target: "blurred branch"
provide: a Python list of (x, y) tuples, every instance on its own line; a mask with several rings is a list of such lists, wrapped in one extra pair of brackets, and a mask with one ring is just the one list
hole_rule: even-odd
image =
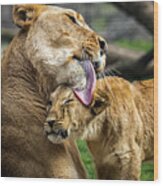
[(154, 34), (154, 17), (153, 2), (130, 2), (124, 3), (126, 2), (119, 2), (117, 3), (113, 3), (115, 6), (124, 11), (128, 14), (134, 17), (140, 24), (144, 25), (146, 29), (150, 31), (150, 33)]
[(112, 66), (116, 65), (114, 64), (119, 62), (124, 64), (126, 63), (131, 62), (132, 62), (139, 59), (143, 54), (144, 56), (144, 52), (130, 50), (130, 49), (123, 48), (112, 44), (109, 44), (109, 55), (107, 57), (107, 65), (111, 66), (114, 65)]
[(116, 62), (113, 64), (109, 64), (105, 70), (105, 75), (112, 76), (119, 76), (124, 78), (130, 81), (147, 79), (155, 77), (154, 76), (154, 68), (153, 59), (154, 51), (153, 49), (149, 51), (149, 52), (138, 59), (137, 60), (133, 60), (125, 62), (121, 61), (121, 60)]
[[(136, 80), (141, 80), (151, 78), (155, 77), (154, 76), (154, 66), (153, 62), (154, 54), (154, 49), (152, 49), (148, 52), (145, 54), (140, 56), (140, 54), (135, 54), (131, 52), (122, 50), (123, 49), (119, 50), (109, 45), (110, 53), (108, 60), (107, 58), (108, 65), (105, 71), (106, 76), (107, 75), (113, 75), (120, 76), (131, 81)], [(154, 29), (154, 17), (153, 2), (131, 2), (123, 3), (125, 2), (120, 2), (118, 3), (113, 3), (114, 5), (120, 9), (133, 17), (141, 24), (153, 35)]]

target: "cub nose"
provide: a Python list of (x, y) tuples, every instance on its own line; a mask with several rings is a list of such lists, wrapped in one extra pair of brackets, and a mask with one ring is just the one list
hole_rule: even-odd
[(55, 123), (55, 120), (51, 120), (47, 121), (48, 125), (52, 128)]

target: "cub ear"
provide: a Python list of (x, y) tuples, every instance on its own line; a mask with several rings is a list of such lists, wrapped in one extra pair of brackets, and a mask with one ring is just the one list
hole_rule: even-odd
[(34, 5), (29, 4), (25, 5), (15, 5), (13, 8), (13, 19), (15, 24), (19, 27), (23, 29), (28, 29), (30, 26), (38, 17), (45, 8), (47, 6), (41, 5)]

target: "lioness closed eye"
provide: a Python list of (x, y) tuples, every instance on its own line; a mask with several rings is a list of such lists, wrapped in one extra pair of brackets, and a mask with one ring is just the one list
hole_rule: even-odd
[(98, 80), (93, 100), (90, 106), (86, 107), (77, 100), (71, 89), (61, 86), (51, 95), (51, 104), (48, 109), (48, 115), (45, 124), (45, 130), (50, 141), (57, 143), (63, 142), (66, 138), (71, 137), (75, 139), (79, 138), (86, 139), (89, 147), (94, 157), (99, 179), (140, 179), (141, 165), (142, 160), (153, 157), (153, 84), (153, 80), (145, 81), (142, 86), (139, 84), (132, 84), (120, 78), (110, 77), (103, 80)]

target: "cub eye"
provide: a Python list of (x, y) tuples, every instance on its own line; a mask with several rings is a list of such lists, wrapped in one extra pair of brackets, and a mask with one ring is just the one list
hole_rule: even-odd
[(105, 109), (106, 103), (104, 100), (95, 100), (94, 104), (92, 105), (91, 110), (90, 110), (93, 115), (95, 116), (100, 113)]
[(80, 26), (74, 17), (68, 14), (66, 14), (69, 18), (71, 21), (79, 26)]
[(73, 99), (67, 99), (69, 100), (64, 100), (63, 103), (63, 105), (66, 105), (73, 101)]
[(104, 102), (101, 100), (96, 100), (94, 104), (94, 107), (99, 107), (103, 106)]

